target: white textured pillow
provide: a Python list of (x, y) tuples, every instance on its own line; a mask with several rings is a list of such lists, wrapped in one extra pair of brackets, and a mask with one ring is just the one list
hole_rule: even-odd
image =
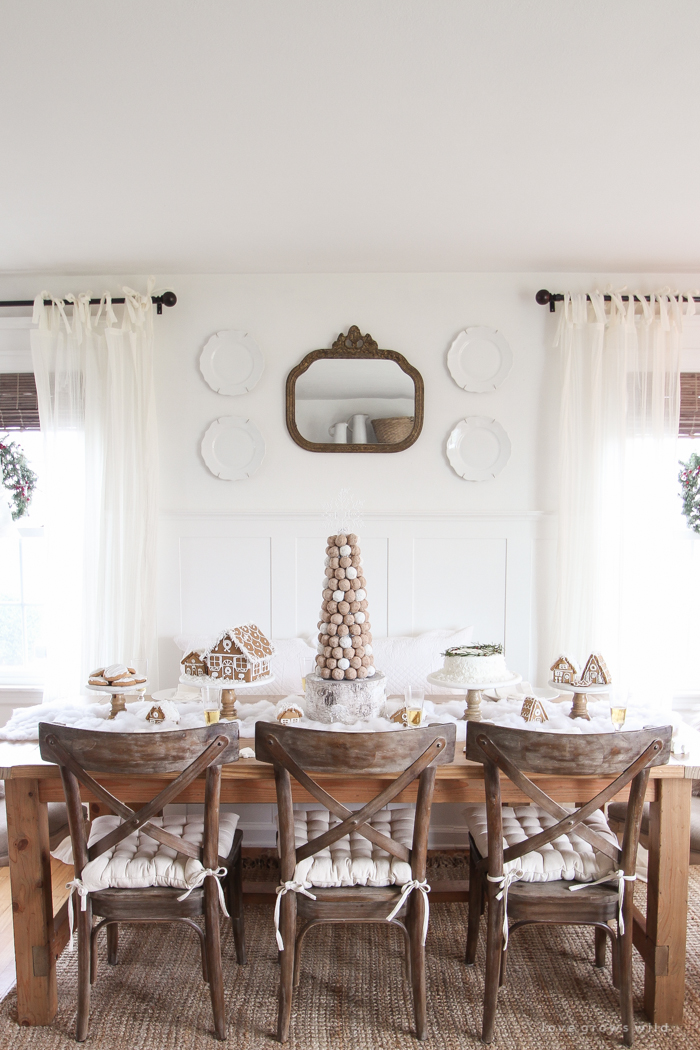
[[(402, 885), (412, 879), (411, 864), (397, 859), (356, 832), (351, 832), (328, 847), (298, 863), (295, 868), (294, 879), (303, 884), (321, 887)], [(399, 804), (379, 811), (368, 822), (371, 827), (411, 849), (412, 845), (415, 810), (413, 806)], [(323, 807), (314, 805), (294, 805), (295, 843), (297, 849), (308, 841), (318, 837), (339, 824), (340, 820)]]
[(415, 636), (374, 637), (372, 643), (375, 667), (387, 677), (386, 689), (387, 695), (395, 693), (402, 694), (409, 684), (414, 688), (424, 688), (427, 694), (446, 694), (446, 687), (432, 686), (426, 682), (427, 675), (443, 667), (443, 652), (450, 647), (471, 644), (474, 627), (470, 626), (457, 631), (435, 630)]
[[(80, 878), (90, 892), (112, 887), (121, 888), (140, 888), (159, 886), (187, 889), (203, 867), (200, 861), (180, 853), (150, 838), (143, 830), (139, 829), (86, 865)], [(163, 818), (153, 817), (152, 823), (196, 846), (202, 846), (204, 831), (204, 816), (194, 815), (166, 814)], [(238, 813), (220, 813), (218, 852), (221, 859), (225, 859), (230, 852), (238, 820)], [(106, 815), (95, 819), (92, 823), (89, 845), (103, 837), (122, 823), (121, 818), (114, 815)], [(61, 843), (61, 852), (55, 850), (52, 855), (66, 863), (73, 863), (69, 837)]]
[[(615, 865), (612, 859), (597, 851), (574, 830), (569, 834), (563, 834), (544, 846), (504, 865), (504, 870), (523, 869), (522, 882), (544, 882), (566, 880), (584, 882), (593, 881), (614, 870)], [(515, 845), (556, 824), (559, 821), (540, 807), (534, 805), (502, 806), (503, 842), (504, 848)], [(485, 804), (472, 804), (465, 807), (466, 824), (482, 857), (488, 855), (487, 822)], [(585, 824), (613, 845), (618, 846), (617, 837), (611, 830), (602, 811), (598, 810), (585, 820)], [(574, 807), (563, 807), (572, 811)]]

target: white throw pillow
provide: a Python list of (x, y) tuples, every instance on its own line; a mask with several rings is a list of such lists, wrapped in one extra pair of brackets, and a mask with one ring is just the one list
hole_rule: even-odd
[(374, 637), (372, 642), (375, 666), (387, 677), (386, 694), (403, 694), (406, 687), (424, 688), (427, 694), (446, 694), (447, 690), (443, 687), (429, 685), (426, 680), (427, 675), (443, 667), (443, 652), (450, 647), (471, 644), (474, 627), (470, 626), (456, 631), (444, 630), (435, 630), (415, 636)]
[(302, 658), (307, 657), (315, 662), (317, 652), (316, 647), (311, 645), (307, 638), (298, 637), (285, 639), (274, 639), (275, 654), (271, 657), (270, 668), (275, 677), (275, 681), (270, 685), (252, 686), (240, 694), (243, 700), (252, 695), (299, 695), (301, 690), (301, 671), (300, 662)]

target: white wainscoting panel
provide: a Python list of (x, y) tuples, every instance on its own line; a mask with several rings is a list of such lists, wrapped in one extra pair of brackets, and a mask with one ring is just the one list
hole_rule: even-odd
[[(457, 629), (473, 623), (475, 641), (504, 643), (508, 665), (526, 679), (541, 684), (546, 680), (550, 603), (540, 580), (534, 580), (535, 565), (540, 575), (541, 552), (552, 550), (553, 521), (541, 513), (437, 514), (368, 516), (360, 532), (373, 631), (377, 636), (420, 633), (435, 628)], [(331, 528), (321, 517), (297, 514), (237, 515), (171, 513), (161, 517), (159, 552), (159, 687), (173, 686), (178, 678), (180, 654), (173, 642), (174, 635), (212, 633), (236, 622), (251, 620), (274, 638), (314, 635), (320, 609), (326, 540)], [(245, 842), (254, 847), (275, 845), (274, 808), (238, 806)], [(465, 846), (460, 806), (437, 806), (430, 837), (432, 847)]]

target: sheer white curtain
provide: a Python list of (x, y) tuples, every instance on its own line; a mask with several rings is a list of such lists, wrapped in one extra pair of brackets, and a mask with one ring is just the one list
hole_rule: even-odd
[(615, 690), (662, 705), (670, 702), (672, 690), (669, 667), (673, 652), (674, 559), (679, 509), (676, 476), (679, 406), (680, 340), (683, 310), (695, 310), (664, 290), (647, 303), (623, 302), (618, 293), (606, 304), (601, 292), (594, 293), (589, 304), (584, 296), (566, 294), (557, 337), (561, 358), (561, 414), (559, 460), (559, 539), (556, 637), (559, 650), (581, 661), (593, 650), (601, 651), (611, 671)]
[[(45, 304), (46, 291), (36, 298), (34, 319), (38, 326), (31, 334), (41, 424), (46, 446), (48, 579), (46, 616), (47, 664), (44, 699), (81, 692), (88, 673), (102, 662), (125, 661), (156, 677), (155, 567), (157, 516), (157, 444), (153, 374), (153, 313), (150, 284), (146, 296), (125, 288), (126, 303), (120, 323), (107, 292), (95, 317), (89, 306), (90, 293)], [(65, 310), (65, 301), (73, 302), (73, 310)]]

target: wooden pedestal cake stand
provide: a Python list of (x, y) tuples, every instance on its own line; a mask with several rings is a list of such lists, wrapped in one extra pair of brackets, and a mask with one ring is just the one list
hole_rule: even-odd
[(221, 689), (221, 719), (228, 721), (235, 720), (238, 716), (236, 709), (237, 691), (244, 691), (251, 688), (270, 684), (276, 680), (274, 674), (270, 674), (250, 682), (219, 678), (215, 679), (209, 677), (205, 678), (182, 675), (179, 680), (181, 684), (188, 685), (194, 688), (201, 688), (205, 686)]
[[(471, 721), (482, 721), (481, 708), (483, 690), (507, 688), (516, 685), (522, 680), (522, 676), (517, 674), (508, 679), (495, 682), (480, 682), (477, 687), (466, 689), (466, 706), (462, 720)], [(465, 685), (451, 685), (438, 671), (426, 677), (430, 684), (442, 687), (452, 692), (465, 693)]]
[(143, 696), (148, 686), (148, 682), (142, 682), (137, 685), (125, 686), (120, 686), (116, 684), (112, 686), (92, 685), (88, 684), (87, 687), (90, 691), (96, 691), (110, 693), (112, 697), (111, 702), (111, 708), (109, 720), (114, 719), (118, 713), (126, 710), (127, 695), (134, 697), (139, 695)]
[(573, 701), (569, 717), (573, 719), (580, 718), (590, 721), (590, 715), (587, 708), (589, 695), (608, 693), (612, 690), (612, 685), (584, 685), (580, 683), (567, 684), (555, 682), (550, 680), (548, 684), (554, 689), (561, 692), (573, 694)]

